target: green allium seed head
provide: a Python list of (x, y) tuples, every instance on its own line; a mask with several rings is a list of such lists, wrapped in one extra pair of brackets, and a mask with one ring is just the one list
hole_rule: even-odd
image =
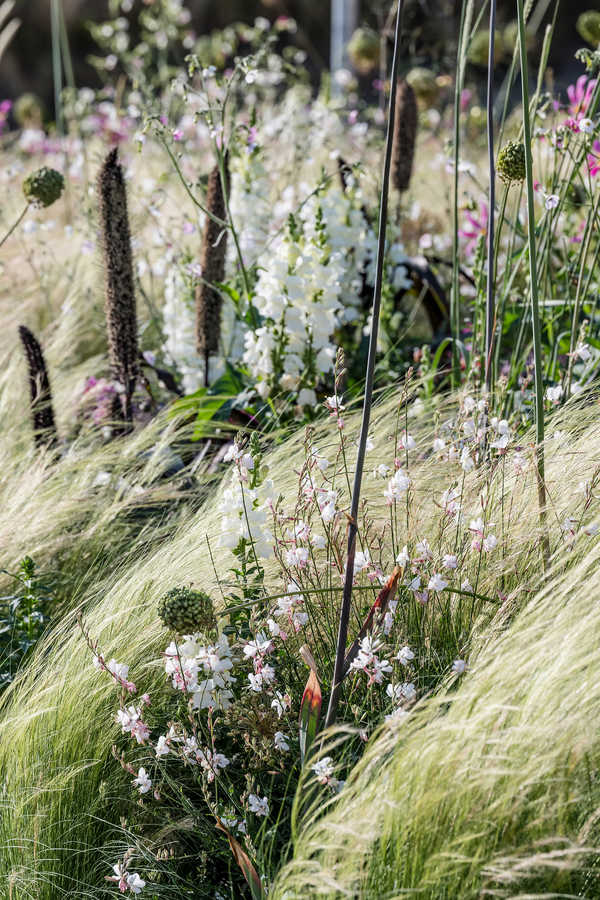
[(34, 93), (24, 93), (15, 102), (13, 109), (13, 114), (16, 121), (21, 127), (32, 127), (41, 128), (44, 115), (42, 104), (39, 98)]
[(424, 67), (415, 67), (408, 72), (405, 79), (414, 91), (418, 99), (426, 106), (432, 105), (438, 98), (440, 91), (440, 86), (433, 71)]
[(500, 177), (505, 183), (509, 184), (513, 182), (522, 182), (526, 177), (525, 154), (525, 148), (523, 143), (511, 140), (499, 151), (497, 162), (497, 171)]
[(190, 634), (214, 628), (216, 623), (212, 600), (206, 593), (183, 587), (170, 589), (161, 599), (158, 606), (158, 615), (165, 626), (179, 635)]
[(594, 10), (589, 10), (582, 13), (578, 18), (576, 23), (576, 27), (579, 34), (585, 41), (594, 47), (600, 47), (600, 11)]
[(62, 194), (64, 187), (64, 178), (62, 174), (55, 170), (47, 167), (43, 167), (27, 177), (23, 183), (23, 190), (25, 197), (29, 203), (39, 207), (48, 207), (58, 200)]
[(362, 74), (367, 74), (373, 70), (379, 64), (381, 47), (379, 35), (371, 29), (367, 28), (359, 28), (353, 34), (347, 49), (349, 57), (355, 69)]

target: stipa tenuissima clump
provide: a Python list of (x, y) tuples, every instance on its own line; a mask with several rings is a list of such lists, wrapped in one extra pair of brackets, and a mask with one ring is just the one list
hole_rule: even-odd
[(165, 626), (177, 634), (184, 635), (212, 629), (215, 625), (215, 619), (213, 603), (210, 597), (204, 592), (185, 587), (171, 589), (161, 598), (158, 608), (158, 615)]
[(120, 413), (127, 423), (132, 423), (132, 398), (138, 372), (138, 353), (136, 307), (130, 234), (125, 183), (122, 168), (118, 160), (118, 151), (116, 147), (107, 155), (98, 177), (101, 235), (106, 280), (105, 301), (109, 355), (113, 376), (122, 388)]
[[(224, 280), (227, 243), (227, 230), (223, 223), (226, 219), (226, 206), (220, 170), (216, 165), (209, 176), (207, 199), (207, 208), (210, 214), (207, 218), (203, 236), (201, 259), (202, 279), (196, 290), (196, 313), (197, 347), (205, 362), (205, 384), (209, 384), (209, 364), (210, 356), (218, 353), (220, 340), (222, 299), (219, 289), (214, 286)], [(225, 177), (227, 180), (227, 158), (225, 158)]]
[(395, 189), (401, 193), (407, 190), (410, 183), (412, 172), (418, 121), (418, 114), (416, 96), (414, 90), (408, 82), (402, 80), (398, 86), (397, 94), (392, 163), (392, 182)]
[(40, 344), (30, 330), (26, 326), (20, 325), (19, 334), (27, 363), (30, 389), (30, 405), (34, 434), (35, 446), (53, 448), (57, 443), (57, 435), (54, 416), (50, 383), (44, 356)]

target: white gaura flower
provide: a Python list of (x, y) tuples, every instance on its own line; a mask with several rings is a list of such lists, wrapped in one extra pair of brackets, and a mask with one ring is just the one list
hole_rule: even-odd
[(410, 478), (401, 468), (396, 471), (393, 477), (389, 480), (388, 485), (384, 493), (388, 505), (391, 505), (404, 497), (410, 485)]
[(251, 793), (248, 798), (248, 807), (251, 812), (258, 816), (269, 816), (269, 805), (267, 797), (260, 798), (258, 795)]
[(551, 386), (546, 389), (546, 399), (551, 402), (555, 404), (559, 402), (563, 394), (563, 389), (562, 385), (558, 384), (557, 385)]
[(133, 779), (133, 783), (138, 787), (140, 794), (144, 794), (149, 792), (152, 787), (152, 782), (150, 778), (146, 772), (145, 768), (141, 767), (138, 771), (137, 777)]
[(467, 665), (465, 661), (461, 659), (456, 659), (452, 665), (452, 670), (455, 674), (459, 674), (459, 675), (464, 673), (467, 667)]
[(396, 563), (405, 569), (410, 562), (410, 557), (408, 551), (407, 545), (404, 546), (396, 558)]
[(442, 575), (436, 572), (430, 579), (428, 585), (428, 590), (430, 591), (441, 592), (448, 586), (448, 582), (444, 579)]
[(407, 646), (403, 646), (398, 652), (396, 658), (400, 664), (406, 666), (409, 662), (413, 660), (415, 656), (414, 652)]
[(274, 744), (276, 749), (282, 752), (288, 752), (290, 748), (288, 742), (287, 737), (282, 731), (277, 731), (274, 736)]
[(452, 569), (456, 569), (458, 565), (458, 561), (456, 555), (452, 554), (446, 554), (443, 558), (442, 563), (444, 568)]

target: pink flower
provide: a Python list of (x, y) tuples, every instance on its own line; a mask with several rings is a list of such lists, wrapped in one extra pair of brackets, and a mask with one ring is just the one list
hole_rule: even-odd
[(589, 171), (591, 176), (594, 177), (600, 172), (600, 140), (596, 139), (593, 143), (593, 147), (592, 152), (588, 154), (587, 159)]
[(461, 237), (467, 240), (465, 250), (467, 255), (471, 255), (475, 250), (480, 237), (487, 235), (488, 219), (488, 207), (486, 203), (482, 201), (479, 213), (468, 211), (466, 215), (466, 221), (459, 233)]
[(570, 85), (567, 89), (567, 93), (569, 101), (569, 110), (570, 116), (573, 122), (566, 121), (574, 130), (579, 131), (577, 123), (585, 116), (591, 100), (596, 84), (596, 79), (591, 79), (586, 75), (581, 75), (574, 85)]

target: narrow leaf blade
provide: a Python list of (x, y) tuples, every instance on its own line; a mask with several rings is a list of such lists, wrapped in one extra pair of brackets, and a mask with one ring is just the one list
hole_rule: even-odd
[(266, 894), (259, 876), (255, 868), (250, 859), (239, 843), (227, 829), (219, 819), (216, 823), (216, 828), (224, 833), (228, 839), (232, 853), (248, 884), (252, 894), (253, 900), (266, 900)]

